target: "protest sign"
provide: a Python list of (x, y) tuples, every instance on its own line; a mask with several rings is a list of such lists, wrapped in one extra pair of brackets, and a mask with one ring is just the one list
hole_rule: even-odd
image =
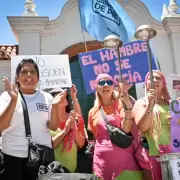
[(170, 160), (171, 169), (172, 169), (173, 180), (179, 180), (180, 178), (180, 159), (172, 159), (174, 160)]
[(176, 74), (171, 74), (170, 77), (172, 81), (172, 88), (177, 91), (179, 92), (180, 90), (180, 75)]
[(172, 152), (175, 153), (180, 152), (180, 132), (179, 134), (180, 130), (180, 100), (172, 100), (170, 103), (170, 109), (172, 118), (170, 122), (170, 128), (171, 136), (171, 140)]
[[(93, 51), (79, 54), (79, 60), (82, 72), (84, 82), (87, 94), (93, 93), (95, 90), (95, 80), (98, 74), (101, 73), (107, 73), (113, 76), (113, 77), (115, 84), (117, 84), (119, 80), (119, 65), (117, 53), (114, 49), (101, 49), (99, 50)], [(122, 77), (128, 81), (131, 84), (139, 83), (144, 82), (145, 76), (149, 70), (148, 63), (147, 47), (147, 43), (143, 41), (134, 41), (136, 42), (131, 42), (126, 44), (122, 47), (120, 49), (120, 53), (122, 64), (121, 62), (122, 73)], [(152, 55), (152, 65), (153, 69), (158, 69), (158, 66), (154, 57)]]
[(72, 86), (71, 75), (70, 71), (69, 60), (68, 55), (34, 55), (30, 56), (13, 56), (11, 62), (11, 80), (14, 81), (15, 77), (15, 71), (17, 66), (22, 60), (23, 59), (32, 58), (37, 64), (39, 68), (39, 72), (40, 76), (39, 83), (38, 85), (40, 89), (52, 88), (63, 87), (70, 87)]

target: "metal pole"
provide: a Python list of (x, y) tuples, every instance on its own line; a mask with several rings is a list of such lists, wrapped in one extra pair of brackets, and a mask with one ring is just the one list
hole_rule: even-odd
[(116, 50), (118, 58), (119, 66), (119, 74), (120, 84), (122, 81), (122, 74), (121, 65), (120, 52), (120, 48), (119, 46)]
[(152, 63), (152, 57), (151, 50), (149, 42), (149, 38), (146, 42), (147, 42), (148, 54), (148, 60), (149, 68), (150, 76), (151, 84), (151, 88), (154, 89), (154, 80), (153, 76)]

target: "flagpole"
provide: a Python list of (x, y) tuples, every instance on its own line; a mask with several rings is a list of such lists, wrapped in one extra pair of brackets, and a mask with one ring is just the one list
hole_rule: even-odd
[(82, 28), (83, 27), (81, 27), (83, 38), (85, 49), (86, 52), (88, 52), (87, 45), (84, 32)]
[(79, 11), (79, 16), (81, 29), (83, 39), (85, 50), (87, 53), (88, 51), (85, 35), (82, 27), (81, 21), (81, 17), (79, 4), (79, 0), (77, 0), (78, 4), (79, 9), (78, 7)]

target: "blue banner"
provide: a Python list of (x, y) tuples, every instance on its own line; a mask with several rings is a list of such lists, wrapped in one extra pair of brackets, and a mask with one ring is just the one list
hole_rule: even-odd
[[(107, 73), (113, 76), (114, 82), (116, 84), (118, 83), (119, 79), (119, 64), (117, 56), (117, 52), (113, 49), (102, 49), (98, 50), (84, 53), (82, 53), (78, 55), (81, 68), (84, 82), (87, 95), (95, 92), (95, 80), (98, 74), (103, 73)], [(120, 50), (122, 74), (123, 78), (127, 80), (130, 84), (134, 84), (142, 82), (144, 82), (145, 78), (145, 76), (149, 70), (148, 62), (147, 47), (147, 43), (143, 41), (137, 41), (129, 43), (128, 43), (121, 47)], [(157, 63), (156, 59), (153, 55), (152, 58), (152, 65), (153, 69), (159, 69)]]
[(83, 30), (88, 33), (94, 38), (99, 41), (103, 41), (106, 36), (111, 35), (116, 35), (121, 37), (121, 39), (124, 43), (129, 41), (129, 40), (134, 34), (135, 30), (135, 26), (134, 24), (124, 10), (116, 0), (79, 0), (79, 9), (80, 13), (81, 25)]

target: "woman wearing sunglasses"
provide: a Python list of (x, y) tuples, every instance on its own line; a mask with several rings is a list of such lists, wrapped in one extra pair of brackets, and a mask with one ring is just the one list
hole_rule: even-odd
[(130, 85), (125, 82), (119, 84), (116, 90), (118, 90), (118, 96), (115, 95), (114, 85), (113, 80), (111, 76), (107, 74), (99, 74), (96, 79), (96, 97), (94, 107), (90, 110), (89, 114), (88, 123), (88, 129), (93, 133), (95, 140), (95, 147), (93, 163), (93, 170), (96, 175), (100, 178), (104, 180), (111, 180), (115, 179), (122, 180), (126, 179), (141, 180), (141, 174), (139, 170), (139, 167), (135, 159), (134, 152), (134, 148), (132, 144), (127, 148), (122, 148), (116, 145), (111, 142), (107, 127), (103, 117), (101, 109), (102, 109), (105, 115), (108, 122), (112, 125), (121, 129), (126, 133), (130, 133), (134, 122), (132, 115), (132, 104), (129, 97), (128, 92)]

